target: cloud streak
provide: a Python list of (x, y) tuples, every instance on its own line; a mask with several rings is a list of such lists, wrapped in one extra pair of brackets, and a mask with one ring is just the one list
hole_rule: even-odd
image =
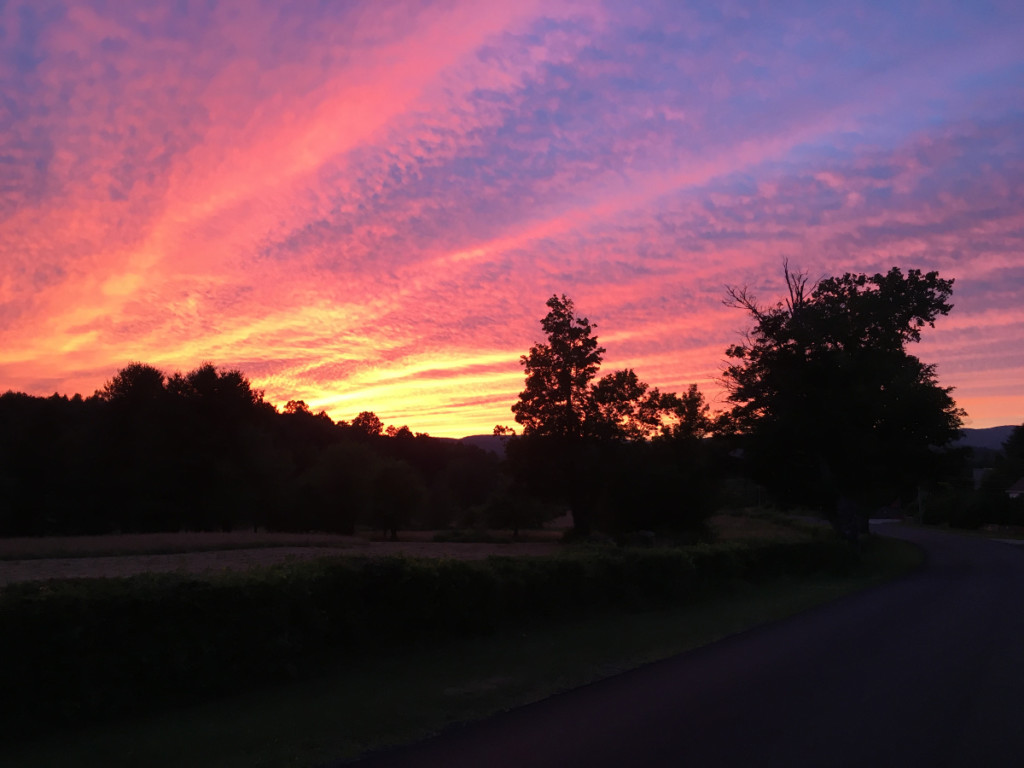
[(0, 17), (0, 388), (91, 392), (128, 360), (143, 359), (173, 371), (207, 360), (244, 369), (275, 403), (298, 397), (345, 419), (366, 408), (431, 434), (464, 435), (506, 422), (522, 381), (518, 358), (537, 338), (547, 296), (565, 292), (597, 323), (609, 367), (630, 366), (663, 390), (699, 382), (715, 399), (724, 352), (746, 319), (721, 305), (724, 284), (748, 284), (766, 301), (779, 293), (782, 258), (816, 275), (915, 266), (956, 278), (955, 307), (919, 349), (979, 426), (1024, 421), (1019, 299), (1024, 279), (1024, 61), (1019, 51), (1024, 16), (1015, 3), (969, 7), (732, 4), (727, 11), (680, 3), (553, 3), (387, 2), (314, 5), (268, 2), (149, 7), (97, 2), (8, 2)]

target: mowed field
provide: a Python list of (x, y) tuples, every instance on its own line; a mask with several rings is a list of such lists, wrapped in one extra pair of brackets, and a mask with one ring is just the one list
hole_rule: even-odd
[[(381, 541), (367, 535), (297, 534), (242, 531), (132, 534), (93, 536), (16, 538), (0, 539), (0, 586), (21, 581), (72, 578), (123, 577), (137, 574), (177, 572), (198, 574), (236, 571), (320, 557), (371, 557), (394, 556), (469, 559), (481, 559), (491, 556), (543, 556), (560, 552), (562, 529), (527, 531), (519, 541), (512, 541), (511, 532), (491, 531), (486, 542), (460, 542), (434, 541), (435, 531), (404, 531), (400, 541)], [(710, 523), (717, 541), (767, 540), (797, 540), (808, 535), (804, 529), (776, 519), (735, 515), (716, 515)]]
[(118, 577), (150, 572), (212, 573), (274, 565), (302, 559), (339, 556), (362, 557), (401, 556), (481, 559), (493, 555), (535, 556), (558, 552), (559, 531), (527, 541), (471, 543), (433, 541), (433, 532), (407, 532), (401, 541), (376, 541), (365, 537), (322, 534), (294, 534), (235, 532), (156, 533), (76, 537), (18, 538), (0, 540), (0, 586), (19, 581), (65, 578)]

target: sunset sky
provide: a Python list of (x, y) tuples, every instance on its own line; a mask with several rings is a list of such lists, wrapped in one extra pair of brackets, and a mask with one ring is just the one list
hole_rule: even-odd
[(0, 2), (0, 390), (89, 395), (131, 360), (185, 372), (205, 361), (243, 370), (274, 404), (298, 398), (340, 420), (371, 409), (385, 421), (443, 437), (479, 433), (513, 422), (509, 409), (524, 384), (519, 358), (538, 339), (547, 297), (565, 292), (596, 325), (608, 370), (632, 366), (643, 380), (672, 392), (697, 382), (716, 408), (725, 406), (719, 383), (726, 345), (738, 340), (748, 318), (722, 305), (725, 284), (745, 284), (764, 302), (780, 297), (782, 259), (814, 276), (919, 267), (955, 278), (954, 309), (914, 350), (952, 388), (972, 427), (1024, 423), (1024, 6), (1023, 2), (731, 3), (446, 0), (442, 2), (58, 2)]

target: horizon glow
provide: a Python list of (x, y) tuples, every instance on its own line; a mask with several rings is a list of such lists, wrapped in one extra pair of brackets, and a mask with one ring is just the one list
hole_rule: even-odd
[(386, 422), (441, 437), (490, 432), (495, 423), (508, 424), (524, 378), (518, 358), (543, 337), (539, 323), (551, 294), (568, 294), (607, 350), (603, 373), (630, 366), (650, 385), (678, 393), (696, 382), (717, 409), (726, 406), (717, 376), (750, 319), (722, 305), (725, 285), (746, 285), (765, 303), (781, 298), (783, 259), (812, 276), (918, 268), (955, 278), (953, 308), (910, 352), (933, 364), (974, 427), (1024, 423), (1024, 8), (1020, 3), (729, 3), (717, 8), (679, 2), (365, 2), (325, 4), (238, 1), (154, 5), (37, 0), (0, 6), (0, 390), (89, 395), (131, 360), (184, 372), (206, 361), (243, 371), (278, 406), (297, 398), (342, 420), (371, 409)]

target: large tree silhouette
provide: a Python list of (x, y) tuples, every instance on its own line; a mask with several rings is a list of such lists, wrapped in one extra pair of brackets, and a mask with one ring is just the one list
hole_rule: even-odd
[(676, 401), (672, 395), (665, 395), (641, 381), (632, 369), (617, 370), (595, 382), (605, 350), (594, 335), (595, 326), (585, 317), (576, 316), (574, 301), (564, 295), (555, 295), (546, 302), (550, 312), (540, 321), (548, 341), (532, 345), (529, 354), (520, 358), (526, 374), (525, 388), (512, 408), (516, 421), (523, 425), (525, 436), (541, 436), (573, 441), (588, 439), (644, 439), (661, 431), (664, 417), (671, 412)]
[(907, 344), (920, 340), (922, 329), (950, 311), (953, 280), (941, 279), (936, 272), (902, 271), (895, 267), (885, 274), (848, 274), (827, 278), (810, 287), (806, 274), (791, 271), (784, 267), (787, 297), (774, 305), (761, 306), (746, 289), (729, 288), (727, 304), (747, 311), (754, 324), (744, 342), (726, 350), (733, 362), (724, 373), (736, 425), (747, 437), (747, 453), (760, 479), (785, 501), (811, 503), (831, 510), (891, 502), (901, 494), (912, 494), (919, 484), (940, 470), (944, 456), (934, 449), (950, 444), (959, 434), (963, 412), (955, 405), (950, 388), (938, 386), (934, 367), (908, 353)]
[(672, 415), (678, 399), (648, 386), (630, 369), (616, 371), (596, 381), (604, 351), (594, 334), (595, 324), (577, 314), (571, 298), (555, 295), (546, 302), (549, 312), (540, 322), (547, 340), (536, 344), (521, 359), (526, 375), (525, 388), (512, 408), (516, 421), (523, 425), (523, 437), (510, 441), (509, 454), (518, 475), (542, 495), (570, 505), (577, 534), (589, 533), (597, 507), (609, 497), (611, 476), (601, 468), (617, 452), (610, 447), (642, 441), (663, 431), (665, 419)]
[(139, 362), (131, 362), (115, 374), (96, 395), (106, 402), (136, 406), (152, 404), (164, 399), (166, 394), (164, 373), (153, 366)]

